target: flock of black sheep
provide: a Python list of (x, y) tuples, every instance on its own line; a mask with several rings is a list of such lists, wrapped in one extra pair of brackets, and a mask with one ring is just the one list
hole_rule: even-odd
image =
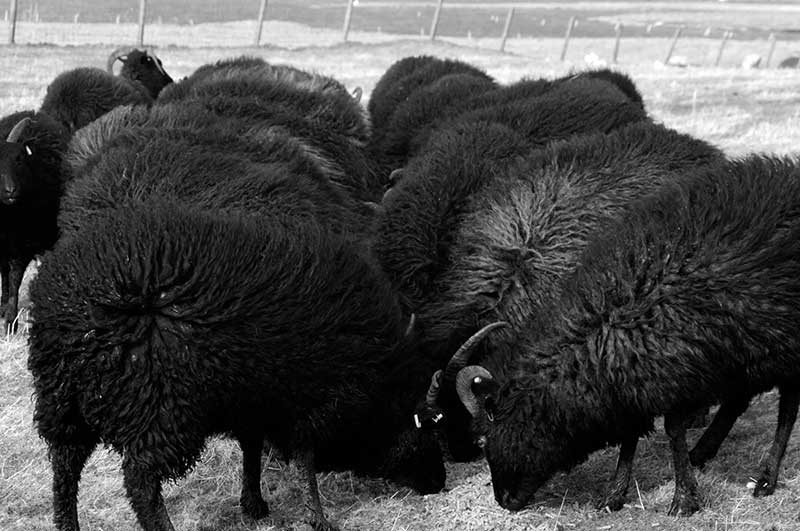
[[(800, 172), (797, 159), (756, 154), (733, 160), (714, 146), (654, 122), (631, 78), (610, 70), (585, 71), (557, 79), (526, 79), (506, 86), (462, 61), (425, 56), (403, 58), (384, 72), (364, 109), (360, 95), (333, 78), (252, 57), (238, 57), (203, 66), (175, 83), (152, 52), (134, 49), (113, 52), (106, 69), (80, 67), (55, 77), (39, 110), (19, 112), (0, 120), (0, 242), (3, 314), (9, 331), (15, 329), (20, 279), (30, 260), (41, 254), (41, 264), (32, 283), (28, 366), (33, 376), (36, 428), (48, 447), (52, 467), (54, 520), (58, 531), (78, 531), (77, 488), (84, 464), (99, 444), (120, 452), (126, 492), (141, 527), (148, 531), (173, 530), (161, 493), (163, 481), (183, 477), (197, 461), (209, 436), (224, 433), (239, 441), (243, 456), (241, 511), (255, 519), (270, 513), (260, 489), (264, 444), (299, 464), (307, 475), (309, 523), (316, 529), (334, 529), (322, 512), (315, 472), (340, 469), (393, 480), (427, 494), (441, 491), (445, 482), (444, 460), (488, 460), (496, 502), (510, 510), (523, 509), (553, 473), (570, 468), (607, 444), (621, 446), (616, 474), (601, 506), (619, 510), (626, 500), (638, 438), (662, 415), (672, 451), (676, 487), (669, 514), (689, 516), (701, 508), (694, 467), (712, 458), (753, 395), (778, 387), (780, 400), (775, 441), (757, 476), (754, 496), (772, 494), (800, 403)], [(721, 407), (693, 450), (687, 447), (686, 430), (695, 413), (713, 405)]]

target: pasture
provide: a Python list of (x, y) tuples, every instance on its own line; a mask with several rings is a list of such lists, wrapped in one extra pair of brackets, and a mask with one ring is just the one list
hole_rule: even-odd
[[(448, 464), (447, 491), (423, 497), (380, 480), (366, 480), (347, 473), (326, 473), (319, 477), (324, 506), (330, 519), (345, 530), (548, 530), (668, 531), (679, 530), (721, 530), (788, 531), (800, 528), (800, 455), (797, 432), (790, 443), (775, 495), (755, 500), (746, 485), (770, 446), (777, 414), (777, 398), (772, 393), (756, 399), (747, 413), (740, 419), (715, 460), (697, 474), (704, 499), (702, 512), (686, 520), (666, 516), (673, 489), (668, 440), (659, 424), (653, 435), (640, 443), (628, 505), (614, 515), (596, 510), (616, 463), (616, 448), (599, 452), (567, 474), (559, 474), (540, 491), (533, 506), (519, 513), (509, 513), (495, 504), (486, 463)], [(652, 65), (667, 46), (656, 39), (629, 40), (630, 54), (623, 67), (638, 84), (650, 113), (668, 126), (713, 142), (732, 154), (760, 151), (793, 153), (800, 147), (800, 71), (721, 68), (671, 69)], [(527, 76), (556, 76), (579, 64), (553, 62), (560, 39), (532, 39), (506, 54), (461, 45), (458, 41), (431, 43), (411, 39), (381, 44), (377, 41), (325, 47), (272, 48), (168, 47), (159, 52), (166, 68), (177, 80), (204, 62), (245, 53), (262, 55), (271, 62), (287, 63), (338, 77), (349, 87), (362, 86), (367, 97), (379, 76), (392, 62), (407, 55), (427, 53), (463, 59), (483, 68), (503, 83)], [(273, 512), (269, 519), (257, 523), (242, 518), (238, 505), (242, 459), (236, 443), (221, 439), (210, 441), (199, 465), (183, 480), (165, 486), (166, 505), (178, 530), (271, 530), (297, 526), (306, 489), (297, 468), (265, 454), (264, 492)], [(26, 337), (24, 332), (0, 343), (0, 530), (29, 531), (52, 529), (50, 474), (45, 448), (32, 427), (31, 381), (26, 366)], [(81, 45), (4, 48), (0, 54), (0, 115), (39, 105), (47, 83), (59, 72), (78, 65), (102, 65), (110, 47)], [(123, 487), (118, 455), (98, 449), (84, 471), (79, 498), (79, 517), (83, 530), (137, 530)], [(610, 46), (608, 41), (577, 39), (573, 56)], [(710, 52), (702, 40), (683, 43), (696, 57)], [(731, 43), (730, 54), (746, 49), (746, 43)], [(167, 35), (152, 34), (154, 42), (168, 39)], [(216, 31), (223, 36), (227, 27), (221, 24)], [(297, 42), (296, 34), (280, 37)]]

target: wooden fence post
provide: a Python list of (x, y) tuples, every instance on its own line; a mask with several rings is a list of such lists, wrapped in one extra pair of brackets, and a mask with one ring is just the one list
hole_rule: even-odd
[(504, 52), (504, 50), (514, 15), (515, 10), (514, 7), (510, 7), (507, 15), (505, 23), (501, 40), (500, 49), (501, 52)]
[(139, 11), (139, 24), (138, 37), (137, 42), (139, 46), (143, 46), (144, 36), (145, 19), (146, 13), (146, 8), (147, 0), (140, 0)]
[(574, 27), (577, 20), (575, 16), (571, 16), (569, 20), (566, 31), (565, 36), (564, 44), (561, 53), (560, 60), (564, 62), (566, 55), (568, 46), (572, 31)]
[(260, 46), (260, 42), (261, 40), (263, 23), (265, 16), (267, 5), (267, 0), (261, 0), (260, 5), (255, 36), (254, 40), (254, 44), (256, 47)]
[(436, 33), (438, 26), (444, 1), (445, 0), (438, 0), (437, 6), (434, 15), (431, 26), (430, 35), (430, 40), (435, 40)]
[(776, 41), (777, 41), (775, 33), (771, 32), (769, 36), (769, 40), (770, 44), (769, 51), (766, 60), (765, 64), (765, 68), (769, 68), (774, 52), (776, 45)]
[(672, 40), (668, 51), (664, 61), (664, 65), (668, 65), (677, 43), (677, 42), (681, 35), (683, 28), (679, 26), (676, 30)]
[(715, 61), (714, 66), (719, 66), (727, 40), (733, 35), (733, 31), (727, 31), (727, 29), (724, 33), (720, 43), (720, 45), (717, 56)]
[(353, 5), (353, 0), (348, 0), (345, 15), (343, 26), (343, 42), (347, 42), (351, 24)]
[(17, 14), (18, 0), (11, 0), (10, 4), (9, 19), (9, 29), (8, 44), (15, 44), (16, 23), (17, 19)]
[(615, 42), (612, 55), (612, 63), (616, 64), (618, 61), (618, 56), (620, 45), (621, 38), (623, 30), (623, 25), (621, 22), (617, 22), (615, 26)]

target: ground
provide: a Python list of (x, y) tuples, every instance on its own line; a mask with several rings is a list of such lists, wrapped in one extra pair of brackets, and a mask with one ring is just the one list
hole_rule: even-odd
[[(447, 491), (423, 497), (383, 481), (360, 479), (348, 473), (321, 474), (320, 486), (327, 514), (344, 530), (487, 530), (508, 531), (597, 530), (628, 531), (718, 530), (787, 531), (800, 529), (800, 456), (797, 435), (792, 439), (774, 496), (753, 500), (746, 485), (768, 450), (777, 417), (776, 396), (771, 394), (758, 398), (734, 429), (718, 456), (698, 477), (704, 498), (703, 511), (688, 520), (666, 516), (673, 489), (668, 443), (661, 428), (641, 443), (635, 469), (636, 480), (625, 509), (612, 515), (595, 509), (615, 465), (616, 449), (602, 450), (567, 474), (557, 475), (544, 487), (530, 509), (512, 515), (494, 503), (487, 466), (482, 462), (448, 465)], [(642, 39), (628, 44), (626, 60), (618, 67), (631, 75), (642, 91), (649, 113), (669, 126), (713, 142), (734, 156), (756, 151), (793, 153), (800, 142), (800, 71), (746, 70), (731, 68), (667, 68), (653, 64), (666, 47), (666, 40)], [(408, 39), (389, 43), (367, 38), (369, 44), (354, 43), (327, 47), (270, 48), (166, 47), (159, 50), (165, 66), (177, 79), (207, 61), (244, 53), (262, 55), (271, 61), (289, 63), (337, 76), (350, 87), (361, 85), (367, 96), (380, 75), (394, 60), (407, 55), (425, 53), (461, 58), (482, 67), (503, 83), (527, 76), (556, 76), (581, 65), (586, 52), (608, 55), (609, 42), (595, 39), (576, 39), (571, 45), (573, 62), (556, 62), (561, 43), (559, 39), (535, 39), (518, 43), (513, 54), (502, 54), (474, 44), (453, 40), (442, 43)], [(31, 379), (26, 367), (26, 336), (25, 331), (0, 342), (0, 528), (4, 531), (32, 531), (52, 529), (50, 481), (51, 475), (45, 448), (32, 429)], [(166, 504), (178, 531), (270, 530), (295, 526), (302, 509), (303, 484), (296, 468), (268, 456), (262, 485), (272, 509), (272, 518), (261, 522), (244, 520), (238, 508), (240, 453), (234, 442), (212, 439), (198, 466), (184, 479), (165, 487)], [(103, 65), (110, 46), (26, 46), (1, 50), (0, 115), (39, 105), (47, 83), (60, 71), (78, 65)], [(137, 530), (122, 488), (118, 455), (98, 449), (84, 472), (79, 499), (79, 516), (83, 530)], [(686, 41), (685, 50), (698, 57), (713, 53), (703, 41)], [(730, 54), (746, 52), (745, 44), (732, 45)], [(169, 37), (154, 33), (155, 40)]]

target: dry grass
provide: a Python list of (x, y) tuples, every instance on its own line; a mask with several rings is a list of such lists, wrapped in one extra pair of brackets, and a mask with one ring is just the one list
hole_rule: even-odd
[[(704, 497), (704, 511), (689, 519), (675, 519), (665, 515), (673, 491), (667, 442), (661, 430), (641, 444), (635, 474), (637, 485), (629, 495), (629, 504), (619, 513), (607, 514), (594, 509), (614, 468), (615, 449), (598, 452), (586, 463), (549, 481), (531, 509), (513, 515), (497, 507), (492, 497), (488, 471), (483, 463), (448, 465), (448, 491), (422, 497), (382, 481), (357, 479), (348, 473), (322, 474), (320, 483), (328, 514), (346, 530), (613, 530), (719, 530), (786, 531), (799, 529), (800, 467), (796, 437), (790, 445), (777, 493), (768, 499), (754, 500), (745, 485), (767, 450), (775, 425), (776, 403), (774, 394), (758, 399), (736, 427), (717, 458), (699, 477)], [(754, 151), (793, 152), (800, 141), (798, 82), (800, 71), (745, 71), (730, 69), (667, 69), (654, 67), (645, 50), (638, 52), (642, 59), (625, 65), (644, 94), (649, 111), (666, 124), (717, 143), (733, 154)], [(25, 334), (0, 342), (0, 527), (5, 531), (51, 529), (50, 484), (51, 476), (44, 448), (32, 428), (31, 383), (26, 367)], [(536, 55), (505, 55), (442, 43), (432, 44), (409, 40), (390, 44), (364, 44), (302, 49), (172, 48), (162, 50), (163, 61), (178, 78), (208, 60), (245, 52), (262, 54), (269, 59), (334, 74), (351, 86), (362, 85), (368, 93), (381, 73), (395, 60), (408, 54), (431, 53), (465, 59), (485, 68), (504, 83), (525, 76), (556, 76), (569, 68)], [(292, 526), (301, 513), (303, 485), (294, 466), (270, 460), (263, 484), (274, 514), (269, 521), (257, 523), (243, 520), (238, 509), (240, 454), (234, 442), (213, 439), (197, 468), (181, 481), (166, 486), (167, 506), (178, 530), (268, 530)], [(7, 74), (0, 83), (0, 115), (39, 104), (45, 86), (55, 73), (75, 65), (102, 64), (108, 46), (52, 47), (5, 48), (0, 58), (0, 69)], [(86, 468), (81, 486), (79, 516), (84, 530), (122, 530), (137, 529), (122, 489), (118, 456), (99, 449)], [(541, 42), (543, 50), (558, 49), (559, 41)]]

